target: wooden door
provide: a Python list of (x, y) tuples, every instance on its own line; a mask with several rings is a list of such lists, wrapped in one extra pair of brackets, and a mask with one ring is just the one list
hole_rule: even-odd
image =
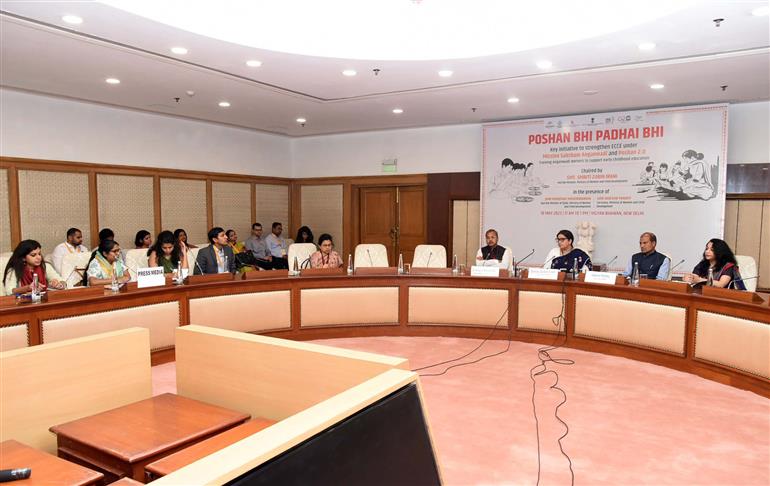
[(426, 207), (425, 202), (426, 192), (424, 186), (397, 187), (398, 218), (396, 263), (398, 253), (403, 255), (404, 264), (413, 262), (414, 251), (417, 245), (424, 243), (426, 238)]
[(388, 249), (388, 261), (391, 266), (395, 265), (397, 260), (393, 258), (396, 254), (397, 200), (397, 192), (395, 187), (373, 187), (360, 189), (360, 235), (359, 242), (363, 244), (381, 243)]
[(411, 186), (391, 187), (366, 187), (360, 189), (360, 227), (359, 243), (381, 243), (387, 247), (389, 266), (397, 266), (399, 253), (403, 255), (404, 263), (412, 263), (415, 247), (419, 244), (424, 243), (426, 234), (426, 223), (425, 186)]

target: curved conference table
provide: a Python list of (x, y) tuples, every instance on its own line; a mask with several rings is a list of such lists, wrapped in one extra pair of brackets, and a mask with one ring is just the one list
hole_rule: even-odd
[[(438, 275), (345, 275), (288, 277), (285, 272), (251, 272), (248, 279), (234, 281), (230, 275), (195, 277), (199, 282), (182, 285), (137, 289), (135, 283), (115, 294), (100, 288), (51, 292), (47, 303), (17, 304), (12, 297), (0, 298), (0, 347), (2, 351), (136, 326), (149, 328), (153, 364), (173, 360), (175, 328), (189, 323), (300, 340), (364, 336), (444, 336), (503, 339), (545, 344), (562, 343), (567, 347), (635, 359), (684, 371), (770, 397), (770, 308), (766, 299), (759, 302), (744, 302), (674, 290), (566, 281)], [(554, 317), (564, 314), (561, 329), (554, 324)]]

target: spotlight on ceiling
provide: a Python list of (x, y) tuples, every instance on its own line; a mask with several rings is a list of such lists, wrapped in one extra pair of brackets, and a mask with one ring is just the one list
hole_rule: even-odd
[(62, 21), (69, 24), (74, 25), (78, 25), (83, 23), (83, 19), (81, 17), (74, 15), (65, 15), (62, 17)]

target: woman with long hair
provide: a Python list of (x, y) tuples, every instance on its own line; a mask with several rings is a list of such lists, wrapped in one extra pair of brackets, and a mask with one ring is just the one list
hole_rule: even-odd
[(177, 268), (187, 268), (187, 252), (184, 243), (177, 239), (171, 231), (163, 230), (158, 236), (154, 245), (148, 249), (147, 255), (149, 267), (163, 267), (165, 273), (171, 273)]
[(588, 271), (592, 269), (592, 266), (589, 255), (579, 248), (573, 248), (574, 234), (568, 230), (562, 230), (557, 233), (556, 238), (557, 247), (553, 248), (549, 253), (544, 264), (544, 268), (549, 268), (569, 271), (574, 268), (577, 263), (577, 270), (582, 270), (583, 266), (587, 266)]
[(312, 232), (308, 226), (303, 226), (298, 229), (296, 238), (294, 243), (314, 243), (314, 237)]
[(146, 230), (141, 230), (136, 233), (135, 240), (135, 249), (149, 249), (152, 245), (152, 238), (150, 232)]
[(185, 230), (181, 228), (179, 228), (175, 230), (173, 234), (175, 238), (187, 248), (198, 248), (198, 247), (192, 244), (188, 243), (187, 239), (187, 235)]
[(4, 270), (3, 277), (4, 295), (25, 294), (31, 292), (34, 276), (37, 275), (38, 279), (39, 290), (54, 289), (66, 289), (66, 283), (51, 265), (46, 265), (43, 257), (40, 243), (34, 240), (23, 240), (15, 248)]
[(130, 281), (130, 274), (120, 258), (120, 246), (115, 240), (109, 239), (100, 241), (98, 248), (92, 254), (91, 258), (88, 263), (86, 272), (84, 278), (84, 286), (108, 285), (112, 283), (113, 273), (119, 283), (124, 283)]
[(709, 268), (711, 270), (713, 278), (712, 286), (724, 288), (729, 286), (733, 282), (732, 287), (739, 290), (746, 290), (739, 272), (736, 259), (728, 244), (723, 240), (715, 238), (708, 241), (703, 254), (703, 258), (694, 268), (692, 273), (684, 275), (684, 280), (692, 284), (698, 284), (708, 281)]

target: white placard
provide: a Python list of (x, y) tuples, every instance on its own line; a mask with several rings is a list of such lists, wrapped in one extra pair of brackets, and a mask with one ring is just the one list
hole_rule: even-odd
[(585, 275), (585, 283), (595, 283), (613, 285), (615, 284), (617, 275), (616, 273), (610, 272), (588, 271)]
[(470, 275), (477, 277), (499, 277), (499, 268), (490, 266), (485, 266), (473, 265), (471, 269)]
[[(554, 240), (558, 231), (565, 229), (575, 233), (574, 247), (593, 248), (592, 262), (607, 262), (616, 254), (623, 263), (637, 252), (640, 233), (650, 231), (657, 235), (658, 251), (687, 260), (682, 268), (691, 268), (702, 258), (703, 248), (708, 239), (722, 236), (725, 204), (728, 104), (712, 104), (532, 119), (484, 125), (483, 140), (481, 241), (487, 228), (498, 230), (500, 244), (510, 249), (513, 254), (526, 254), (534, 247), (533, 261), (543, 259), (556, 244)], [(526, 222), (526, 232), (522, 232), (522, 222)]]
[(547, 269), (534, 267), (528, 269), (528, 278), (536, 279), (553, 280), (558, 280), (559, 273), (559, 269)]
[(143, 288), (161, 286), (165, 285), (165, 276), (163, 267), (149, 267), (147, 268), (139, 268), (137, 271), (137, 288)]

